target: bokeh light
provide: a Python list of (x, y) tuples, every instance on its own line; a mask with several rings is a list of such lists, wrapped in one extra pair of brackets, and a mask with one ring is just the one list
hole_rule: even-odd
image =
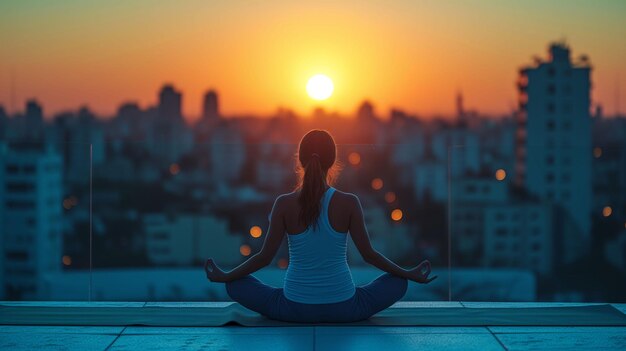
[(393, 203), (396, 199), (396, 195), (395, 193), (390, 191), (385, 194), (385, 201), (388, 203)]
[(258, 238), (261, 237), (262, 233), (262, 229), (258, 226), (252, 226), (249, 231), (250, 235), (254, 238)]
[(249, 256), (251, 253), (251, 249), (249, 245), (248, 245), (245, 244), (240, 246), (240, 251), (241, 255), (245, 256)]
[(72, 263), (72, 258), (70, 256), (66, 255), (65, 254), (62, 258), (62, 261), (63, 265), (68, 266), (70, 266)]
[(288, 267), (288, 263), (287, 259), (283, 258), (282, 258), (278, 260), (277, 265), (280, 269), (286, 269)]
[(506, 171), (503, 169), (498, 169), (495, 174), (495, 178), (499, 181), (501, 181), (505, 179), (506, 177)]
[(378, 190), (382, 189), (384, 184), (382, 179), (380, 178), (376, 178), (371, 181), (371, 185), (372, 189), (377, 190)]
[(394, 209), (391, 213), (391, 219), (394, 221), (399, 221), (403, 218), (403, 214), (402, 210), (398, 209)]
[(360, 164), (361, 162), (361, 157), (359, 153), (355, 152), (351, 152), (348, 157), (348, 160), (351, 165), (356, 166)]
[(593, 150), (593, 154), (595, 158), (599, 158), (601, 157), (603, 152), (602, 149), (603, 148), (597, 147), (596, 146)]
[(180, 168), (178, 164), (174, 163), (171, 166), (170, 164), (169, 170), (172, 175), (176, 175), (180, 172)]
[(609, 206), (605, 206), (602, 211), (603, 216), (606, 217), (607, 217), (611, 216), (612, 212), (612, 208)]

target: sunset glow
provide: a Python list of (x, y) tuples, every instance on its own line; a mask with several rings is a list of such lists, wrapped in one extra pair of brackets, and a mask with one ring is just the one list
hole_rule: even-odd
[(96, 113), (110, 116), (125, 101), (137, 101), (143, 108), (155, 104), (158, 90), (164, 83), (171, 83), (184, 93), (183, 108), (186, 117), (193, 119), (200, 115), (203, 92), (212, 87), (219, 92), (222, 112), (227, 116), (251, 114), (267, 116), (282, 106), (301, 114), (309, 113), (319, 102), (309, 97), (304, 87), (311, 77), (322, 72), (332, 79), (335, 89), (331, 98), (323, 102), (326, 110), (350, 113), (365, 99), (370, 99), (385, 116), (391, 107), (425, 115), (454, 113), (454, 92), (462, 89), (467, 106), (491, 114), (509, 113), (516, 102), (515, 77), (519, 67), (531, 62), (534, 55), (545, 56), (547, 42), (565, 37), (574, 49), (573, 55), (587, 54), (593, 64), (593, 101), (604, 104), (606, 114), (612, 114), (618, 98), (626, 102), (626, 89), (615, 90), (617, 86), (626, 86), (626, 51), (621, 38), (626, 37), (623, 15), (626, 11), (626, 1), (577, 2), (575, 6), (565, 7), (559, 2), (438, 1), (304, 2), (278, 1), (267, 2), (147, 1), (118, 2), (62, 0), (43, 4), (36, 1), (1, 2), (0, 7), (0, 102), (8, 111), (21, 110), (25, 100), (34, 96), (45, 106), (45, 116), (87, 105)]

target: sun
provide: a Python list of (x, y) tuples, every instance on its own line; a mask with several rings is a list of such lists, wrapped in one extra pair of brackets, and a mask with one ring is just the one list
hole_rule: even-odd
[(334, 87), (332, 80), (327, 76), (323, 74), (316, 74), (309, 79), (306, 88), (308, 95), (312, 98), (316, 100), (325, 100), (329, 98), (333, 93)]

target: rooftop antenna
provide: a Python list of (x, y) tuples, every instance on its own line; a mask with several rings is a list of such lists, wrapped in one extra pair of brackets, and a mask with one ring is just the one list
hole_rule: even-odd
[(615, 113), (616, 117), (621, 115), (620, 106), (620, 91), (619, 72), (616, 76), (615, 98)]
[(10, 84), (10, 107), (11, 113), (15, 114), (16, 113), (15, 106), (16, 91), (15, 72), (15, 67), (12, 67), (10, 77), (11, 75)]

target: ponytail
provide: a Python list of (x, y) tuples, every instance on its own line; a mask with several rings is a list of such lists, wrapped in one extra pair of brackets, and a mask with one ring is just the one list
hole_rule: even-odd
[(315, 153), (311, 155), (308, 163), (304, 167), (304, 172), (298, 200), (300, 207), (300, 211), (299, 218), (300, 222), (307, 226), (313, 225), (315, 228), (321, 212), (321, 200), (326, 190), (326, 175), (322, 168), (319, 155)]
[(335, 163), (336, 157), (336, 148), (334, 140), (328, 132), (321, 130), (311, 130), (301, 140), (298, 151), (298, 162), (297, 166), (299, 177), (298, 185), (296, 189), (299, 190), (298, 201), (300, 209), (299, 216), (299, 222), (307, 227), (311, 226), (316, 227), (321, 211), (321, 201), (326, 191), (327, 182), (331, 184), (335, 180), (336, 167)]

